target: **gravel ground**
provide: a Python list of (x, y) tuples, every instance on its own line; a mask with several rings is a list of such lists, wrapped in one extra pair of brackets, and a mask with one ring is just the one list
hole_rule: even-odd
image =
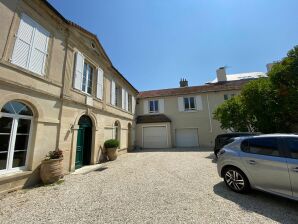
[(298, 203), (290, 200), (255, 191), (247, 195), (239, 195), (227, 189), (217, 174), (213, 157), (210, 151), (173, 150), (168, 152), (161, 152), (151, 151), (126, 154), (121, 156), (114, 162), (106, 163), (107, 170), (95, 171), (86, 174), (70, 175), (66, 176), (65, 182), (55, 186), (39, 187), (28, 190), (23, 190), (6, 195), (0, 199), (0, 223), (298, 223)]

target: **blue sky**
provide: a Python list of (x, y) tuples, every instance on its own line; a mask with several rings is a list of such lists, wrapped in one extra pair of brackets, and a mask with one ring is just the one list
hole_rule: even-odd
[(287, 51), (298, 44), (297, 14), (298, 0), (107, 0), (48, 0), (56, 9), (67, 18), (96, 34), (116, 68), (140, 91), (145, 90), (178, 87), (180, 78), (186, 78), (190, 85), (201, 85), (215, 77), (215, 70), (219, 67), (228, 65), (228, 74), (245, 72), (266, 71), (266, 64), (280, 59), (285, 56)]

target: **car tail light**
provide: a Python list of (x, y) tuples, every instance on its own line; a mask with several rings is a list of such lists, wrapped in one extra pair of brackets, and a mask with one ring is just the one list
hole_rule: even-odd
[(222, 149), (218, 152), (218, 156), (223, 155), (226, 151), (223, 149)]

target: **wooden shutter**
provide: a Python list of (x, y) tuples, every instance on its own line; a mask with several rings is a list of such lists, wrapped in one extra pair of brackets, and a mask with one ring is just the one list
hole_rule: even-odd
[(35, 32), (34, 35), (34, 39), (32, 47), (32, 51), (30, 55), (29, 70), (33, 71), (34, 72), (43, 75), (45, 74), (45, 69), (47, 54), (48, 47), (49, 33), (48, 31), (38, 24), (36, 24)]
[(129, 108), (128, 101), (128, 93), (126, 89), (125, 94), (125, 110), (128, 111), (128, 106)]
[(164, 99), (159, 99), (158, 102), (159, 106), (158, 104), (159, 110), (158, 112), (160, 113), (164, 113)]
[(75, 61), (74, 79), (74, 88), (80, 90), (82, 90), (83, 70), (84, 72), (84, 57), (80, 52), (76, 52)]
[(182, 97), (178, 97), (178, 110), (181, 112), (185, 110), (184, 103), (184, 98)]
[(40, 25), (33, 20), (28, 16), (26, 14), (22, 14), (22, 17), (20, 23), (12, 56), (12, 63), (27, 69), (33, 72), (41, 75), (45, 74), (45, 69), (47, 54), (49, 37), (50, 33)]
[(101, 68), (97, 68), (97, 90), (96, 97), (102, 100), (103, 98), (103, 89), (104, 77), (103, 70)]
[(149, 113), (148, 104), (148, 100), (144, 100), (143, 102), (144, 110), (144, 114), (148, 114)]
[(116, 101), (115, 99), (116, 95), (116, 90), (115, 81), (113, 80), (111, 80), (111, 96), (110, 103), (113, 105), (115, 105)]
[(132, 96), (132, 114), (134, 114), (136, 109), (136, 100), (134, 96)]
[(198, 96), (196, 96), (195, 100), (196, 98), (196, 109), (199, 110), (203, 110), (202, 98), (199, 94)]
[(24, 68), (28, 68), (29, 64), (29, 58), (32, 45), (34, 36), (34, 29), (35, 23), (31, 18), (24, 14), (23, 13), (20, 23), (17, 35), (16, 36), (16, 40), (12, 56), (12, 63), (15, 64)]

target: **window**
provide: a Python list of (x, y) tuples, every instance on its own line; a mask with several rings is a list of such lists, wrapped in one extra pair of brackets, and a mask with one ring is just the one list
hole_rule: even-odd
[(122, 105), (122, 101), (121, 103), (122, 99), (122, 88), (116, 84), (115, 91), (115, 104), (117, 107), (121, 107)]
[(152, 100), (150, 101), (149, 102), (149, 113), (157, 113), (159, 109), (158, 106), (158, 100)]
[(289, 151), (290, 155), (290, 157), (294, 159), (298, 159), (298, 138), (286, 138), (287, 147)]
[(276, 138), (254, 138), (252, 139), (246, 140), (242, 142), (241, 146), (241, 150), (248, 153), (263, 155), (274, 156), (280, 156), (280, 154), (278, 148), (278, 143)]
[(236, 96), (235, 94), (229, 94), (231, 95), (227, 94), (224, 94), (224, 100), (227, 100), (232, 98)]
[(128, 111), (131, 112), (132, 112), (132, 95), (128, 94)]
[(83, 79), (82, 82), (82, 88), (81, 90), (86, 93), (91, 94), (92, 92), (92, 81), (93, 73), (93, 69), (90, 64), (84, 63)]
[(31, 122), (33, 116), (32, 112), (29, 107), (22, 103), (17, 101), (11, 101), (4, 105), (0, 113), (1, 116), (0, 121), (0, 171), (7, 171), (11, 170), (18, 169), (25, 167), (26, 163), (27, 152), (29, 139), (30, 134)]
[(184, 97), (184, 108), (186, 111), (189, 110), (193, 110), (197, 109), (195, 107), (195, 98), (193, 97)]
[(15, 44), (12, 55), (12, 63), (38, 74), (43, 75), (45, 74), (45, 68), (48, 46), (49, 32), (33, 20), (27, 15), (23, 14), (20, 23), (16, 38)]

